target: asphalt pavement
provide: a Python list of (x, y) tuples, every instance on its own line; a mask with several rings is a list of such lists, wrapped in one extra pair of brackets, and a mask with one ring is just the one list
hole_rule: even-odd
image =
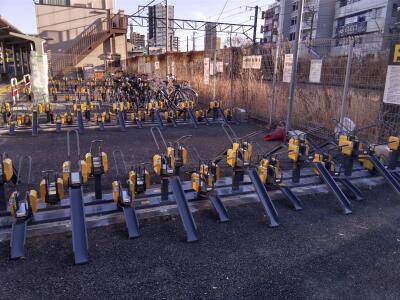
[[(141, 237), (129, 241), (124, 223), (88, 230), (90, 261), (87, 265), (73, 266), (70, 232), (38, 237), (28, 237), (26, 243), (26, 258), (18, 261), (9, 261), (9, 242), (0, 242), (0, 294), (2, 299), (86, 298), (151, 299), (372, 299), (400, 299), (400, 200), (386, 185), (363, 191), (366, 196), (364, 201), (354, 203), (353, 215), (341, 215), (333, 196), (314, 195), (301, 198), (306, 208), (302, 211), (293, 211), (282, 202), (276, 202), (281, 226), (270, 229), (266, 224), (262, 208), (256, 203), (229, 208), (232, 221), (227, 223), (218, 223), (211, 210), (194, 213), (199, 233), (199, 242), (185, 243), (185, 236), (178, 216), (140, 220)], [(33, 158), (33, 181), (38, 183), (41, 170), (45, 168), (59, 169), (66, 156), (65, 134), (43, 133), (38, 137), (20, 136), (1, 138), (0, 148), (16, 158), (29, 153)], [(154, 151), (149, 130), (130, 129), (127, 133), (112, 131), (106, 134), (90, 130), (81, 137), (82, 152), (88, 151), (90, 139), (104, 138), (104, 150), (109, 152), (118, 147), (127, 152), (126, 156), (134, 154), (137, 160), (150, 158)], [(192, 141), (201, 154), (217, 155), (229, 143), (220, 127), (211, 127), (194, 131)], [(189, 131), (178, 128), (165, 131), (167, 138), (173, 140)], [(236, 128), (241, 135), (260, 128), (251, 124)]]
[(0, 291), (3, 299), (61, 298), (176, 299), (348, 299), (398, 299), (400, 295), (400, 222), (399, 214), (400, 202), (385, 185), (365, 192), (367, 196), (366, 201), (354, 204), (354, 214), (345, 216), (336, 210), (336, 202), (329, 196), (315, 196), (302, 199), (306, 206), (305, 211), (295, 212), (277, 202), (280, 219), (280, 228), (270, 228), (266, 225), (260, 206), (256, 204), (245, 205), (229, 209), (233, 220), (228, 223), (218, 223), (210, 210), (195, 214), (199, 235), (199, 242), (186, 244), (179, 218), (174, 217), (141, 221), (142, 236), (132, 240), (126, 239), (126, 230), (123, 224), (89, 230), (90, 264), (74, 267), (71, 249), (71, 236), (66, 233), (26, 239), (27, 256), (24, 260), (10, 261), (8, 243), (0, 243)]

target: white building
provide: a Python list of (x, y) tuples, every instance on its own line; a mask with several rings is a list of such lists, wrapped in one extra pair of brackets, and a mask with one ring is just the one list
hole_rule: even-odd
[[(334, 18), (335, 4), (337, 0), (304, 0), (301, 30), (301, 40), (303, 41), (300, 54), (311, 51), (317, 56), (321, 56), (329, 51), (329, 47), (314, 49), (305, 41), (326, 39), (332, 37), (332, 26)], [(280, 23), (282, 24), (282, 36), (284, 40), (294, 42), (296, 38), (296, 29), (298, 22), (298, 10), (299, 8), (297, 0), (280, 0), (270, 5), (268, 9), (261, 14), (265, 21), (261, 31), (264, 33), (263, 43), (277, 42), (277, 40)]]
[(336, 42), (331, 49), (331, 55), (343, 55), (347, 53), (348, 43), (348, 39), (343, 39), (346, 37), (353, 37), (355, 41), (355, 52), (361, 54), (365, 54), (379, 51), (388, 47), (389, 40), (384, 37), (392, 33), (396, 23), (398, 14), (398, 8), (400, 4), (400, 0), (341, 0), (336, 3), (335, 12), (335, 16), (333, 24), (333, 37), (337, 38)]

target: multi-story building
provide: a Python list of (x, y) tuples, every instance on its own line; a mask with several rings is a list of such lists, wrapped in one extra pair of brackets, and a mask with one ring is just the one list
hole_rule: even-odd
[[(148, 39), (149, 47), (153, 49), (161, 48), (165, 51), (167, 44), (167, 29), (165, 25), (165, 21), (167, 17), (167, 8), (168, 10), (168, 51), (177, 51), (178, 49), (176, 46), (173, 27), (174, 27), (174, 23), (172, 19), (174, 18), (174, 6), (168, 5), (168, 9), (164, 4), (159, 4), (148, 7), (149, 24), (148, 31)], [(172, 47), (171, 44), (171, 39), (172, 41)]]
[[(278, 30), (282, 25), (282, 36), (284, 40), (293, 41), (296, 39), (296, 29), (298, 21), (298, 0), (281, 0), (272, 4), (267, 10), (262, 13), (262, 16), (265, 21), (261, 31), (264, 33), (263, 43), (267, 43), (276, 42), (278, 37)], [(332, 27), (334, 16), (335, 4), (336, 0), (304, 0), (301, 30), (301, 41), (332, 38)], [(311, 49), (315, 55), (319, 56), (324, 53), (317, 53), (329, 51), (328, 46), (324, 49)], [(304, 42), (299, 50), (306, 50), (310, 52), (311, 43)]]
[(142, 35), (139, 33), (131, 31), (130, 33), (130, 37), (129, 42), (135, 47), (141, 49), (145, 48), (145, 35)]
[(360, 52), (360, 54), (366, 54), (386, 49), (389, 45), (390, 40), (386, 36), (394, 32), (398, 21), (398, 9), (400, 6), (400, 0), (340, 0), (336, 2), (335, 12), (335, 16), (333, 24), (333, 37), (337, 39), (331, 50), (331, 55), (342, 55), (347, 52), (348, 44), (346, 37), (353, 37), (355, 42), (355, 53)]
[(216, 23), (209, 22), (205, 24), (205, 28), (204, 45), (204, 49), (207, 50), (212, 50), (216, 49), (217, 39)]
[(261, 26), (261, 33), (263, 33), (263, 38), (261, 42), (264, 43), (274, 43), (277, 41), (278, 35), (279, 18), (280, 6), (280, 2), (275, 2), (269, 6), (267, 10), (262, 12), (262, 19), (264, 19), (264, 25)]
[(126, 43), (127, 21), (123, 11), (113, 13), (113, 0), (37, 0), (35, 3), (37, 30), (39, 36), (47, 40), (45, 49), (50, 55), (50, 62), (52, 75), (54, 76), (72, 72), (87, 65), (122, 68), (126, 66)]
[(129, 58), (137, 56), (142, 56), (146, 53), (147, 49), (142, 47), (138, 47), (130, 42), (130, 40), (128, 40), (127, 43), (127, 57)]

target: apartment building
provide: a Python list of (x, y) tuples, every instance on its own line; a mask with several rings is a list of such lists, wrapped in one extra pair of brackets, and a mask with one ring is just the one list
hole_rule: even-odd
[(400, 0), (340, 0), (336, 2), (335, 15), (333, 25), (333, 36), (337, 39), (331, 50), (331, 55), (343, 55), (347, 52), (348, 44), (346, 37), (352, 37), (355, 42), (355, 52), (361, 54), (366, 54), (383, 50), (389, 46), (390, 40), (386, 37), (392, 34), (395, 30), (399, 14)]
[(280, 2), (275, 2), (269, 6), (267, 10), (262, 12), (262, 19), (264, 19), (264, 25), (261, 26), (261, 33), (263, 33), (263, 38), (260, 43), (273, 43), (277, 42), (278, 36), (279, 18), (280, 6)]
[[(148, 40), (149, 46), (152, 51), (157, 51), (157, 49), (161, 49), (165, 51), (167, 44), (167, 34), (166, 29), (165, 22), (167, 15), (167, 9), (168, 11), (168, 19), (174, 19), (174, 6), (168, 5), (168, 9), (164, 4), (158, 4), (153, 6), (149, 6), (148, 11), (149, 21), (148, 36)], [(179, 51), (179, 40), (174, 35), (174, 25), (173, 20), (169, 20), (168, 23), (168, 51)]]
[(216, 28), (217, 24), (212, 22), (207, 22), (205, 25), (204, 47), (205, 50), (215, 50), (217, 46), (217, 33)]
[(145, 48), (145, 35), (143, 35), (139, 33), (131, 31), (130, 35), (130, 39), (129, 40), (132, 45), (137, 48)]
[[(275, 42), (277, 41), (279, 22), (282, 22), (282, 34), (283, 38), (293, 42), (296, 38), (296, 28), (298, 21), (298, 10), (299, 6), (297, 0), (281, 0), (270, 5), (268, 9), (262, 13), (262, 17), (264, 20), (264, 24), (262, 27), (262, 33), (264, 34), (263, 43)], [(301, 30), (301, 36), (302, 40), (312, 39), (331, 38), (332, 36), (332, 25), (334, 17), (335, 4), (336, 0), (304, 0), (303, 9), (303, 14)]]

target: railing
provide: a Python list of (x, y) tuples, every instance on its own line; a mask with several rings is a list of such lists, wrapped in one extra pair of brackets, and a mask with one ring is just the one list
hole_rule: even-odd
[(339, 4), (339, 7), (343, 7), (360, 1), (362, 0), (338, 0)]
[(127, 28), (127, 19), (125, 15), (121, 13), (116, 13), (118, 14), (115, 14), (111, 17), (110, 26), (111, 29), (115, 29), (126, 30)]
[(336, 36), (340, 38), (343, 37), (360, 34), (365, 33), (367, 30), (367, 21), (362, 21), (364, 22), (359, 22), (353, 23), (339, 27), (336, 28)]
[(88, 51), (97, 43), (102, 40), (113, 31), (116, 30), (126, 31), (127, 27), (127, 20), (125, 15), (118, 13), (103, 19), (99, 19), (83, 31), (77, 38), (78, 39), (67, 51), (63, 52), (64, 56), (61, 60), (56, 57), (54, 63), (56, 71), (60, 71), (70, 66), (74, 66), (82, 60), (86, 56)]

